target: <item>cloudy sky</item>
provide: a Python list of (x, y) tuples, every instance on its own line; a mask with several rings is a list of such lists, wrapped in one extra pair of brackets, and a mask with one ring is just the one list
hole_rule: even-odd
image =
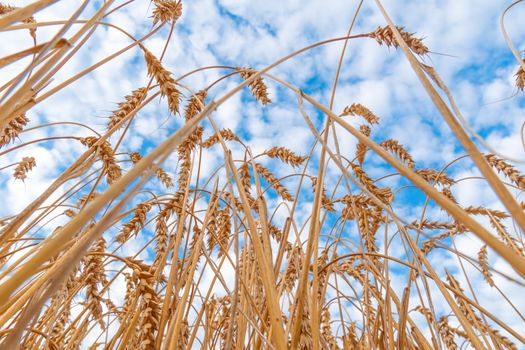
[[(383, 4), (397, 25), (423, 39), (432, 52), (422, 60), (433, 66), (448, 86), (468, 124), (495, 150), (508, 157), (525, 162), (520, 132), (525, 106), (523, 93), (516, 90), (514, 75), (518, 66), (501, 32), (500, 16), (511, 1), (437, 0), (384, 0)], [(224, 65), (261, 68), (294, 51), (318, 41), (345, 36), (360, 1), (297, 1), (200, 0), (183, 2), (183, 13), (175, 28), (163, 64), (177, 77), (199, 67)], [(430, 167), (440, 168), (466, 153), (456, 141), (414, 74), (401, 51), (379, 45), (372, 39), (363, 38), (349, 41), (332, 110), (337, 113), (356, 101), (368, 107), (382, 120), (373, 133), (375, 140), (395, 138), (409, 150), (419, 168)], [(134, 48), (46, 100), (28, 113), (31, 127), (58, 121), (77, 121), (104, 132), (108, 117), (125, 95), (148, 82), (147, 74), (140, 49)], [(274, 145), (281, 145), (307, 155), (314, 140), (298, 109), (296, 96), (267, 78), (272, 104), (263, 107), (255, 101), (248, 90), (234, 96), (218, 109), (213, 116), (220, 127), (230, 128), (244, 139), (256, 154)], [(0, 205), (2, 216), (16, 213), (47, 188), (51, 181), (85, 149), (80, 143), (66, 139), (30, 145), (1, 156), (0, 167), (19, 161), (23, 156), (35, 156), (38, 165), (24, 182), (12, 180), (11, 169), (0, 173)], [(270, 72), (301, 89), (327, 107), (343, 42), (339, 41), (312, 50), (293, 58)], [(141, 112), (120, 152), (139, 151), (146, 153), (181, 125), (182, 118), (170, 116), (163, 100), (156, 100)], [(50, 88), (130, 43), (130, 39), (115, 29), (100, 26), (86, 46), (58, 72)], [(105, 20), (119, 25), (135, 37), (140, 37), (152, 29), (151, 4), (147, 0), (136, 0)], [(503, 209), (490, 191), (480, 180), (461, 181), (453, 190), (462, 205), (486, 205), (495, 209)], [(373, 0), (364, 0), (353, 30), (354, 34), (371, 32), (386, 23)], [(525, 49), (524, 6), (519, 4), (504, 18), (507, 31), (518, 52)], [(39, 138), (73, 135), (86, 137), (91, 131), (77, 126), (62, 126), (38, 129), (22, 134), (16, 144)], [(0, 33), (0, 57), (31, 46), (33, 41), (26, 30)], [(38, 22), (65, 19), (79, 6), (80, 1), (61, 1), (34, 16)], [(229, 71), (224, 69), (209, 69), (184, 79), (182, 83), (196, 92)], [(456, 179), (479, 175), (471, 162), (464, 158), (451, 166), (447, 172)], [(525, 333), (523, 321), (507, 310), (508, 306), (495, 303), (486, 308)], [(496, 276), (499, 284), (520, 309), (525, 309), (521, 288)], [(409, 222), (419, 213), (424, 197), (416, 194), (399, 210)], [(145, 42), (145, 46), (159, 57), (170, 31), (167, 25), (160, 33)], [(471, 256), (476, 256), (481, 243), (469, 236), (456, 239), (457, 248)], [(481, 275), (473, 273), (473, 282), (480, 285), (478, 297), (482, 304), (498, 294), (481, 281)], [(216, 99), (236, 86), (241, 80), (235, 77), (221, 82), (210, 91)], [(339, 129), (341, 154), (353, 156), (356, 141)], [(2, 69), (0, 84), (6, 82), (28, 62), (22, 61)], [(453, 271), (457, 271), (457, 261), (444, 253), (436, 253), (432, 259)], [(221, 154), (218, 149), (207, 154), (204, 171), (212, 171), (218, 164)], [(385, 165), (376, 157), (371, 157), (369, 173), (378, 177), (385, 174)], [(51, 26), (37, 29), (38, 42), (47, 41), (57, 29)], [(494, 253), (489, 252), (492, 265), (510, 274), (509, 268)], [(86, 18), (101, 6), (99, 1), (91, 1), (81, 18)], [(175, 175), (178, 164), (173, 156), (163, 168)], [(309, 106), (308, 111), (319, 128), (324, 117)], [(337, 174), (334, 168), (327, 177), (335, 181)], [(153, 180), (147, 185), (155, 189), (159, 185)], [(436, 217), (445, 214), (431, 208)], [(402, 285), (404, 276), (394, 276)]]

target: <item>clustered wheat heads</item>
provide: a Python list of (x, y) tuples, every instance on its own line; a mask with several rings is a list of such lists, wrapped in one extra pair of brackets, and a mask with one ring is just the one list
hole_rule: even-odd
[[(453, 163), (430, 168), (410, 153), (415, 150), (384, 134), (383, 117), (359, 102), (352, 102), (337, 115), (301, 90), (259, 69), (224, 66), (205, 67), (180, 76), (171, 73), (180, 71), (166, 62), (172, 48), (168, 39), (160, 56), (147, 49), (162, 41), (162, 28), (178, 26), (184, 4), (177, 0), (153, 0), (145, 37), (137, 38), (115, 24), (132, 42), (124, 51), (132, 50), (145, 69), (143, 87), (127, 91), (103, 127), (72, 121), (54, 124), (77, 128), (74, 135), (55, 138), (81, 153), (24, 209), (0, 217), (0, 346), (9, 349), (262, 349), (458, 349), (466, 344), (474, 348), (516, 349), (525, 342), (521, 326), (507, 321), (478, 300), (478, 286), (486, 286), (516, 319), (524, 319), (515, 300), (500, 287), (501, 281), (521, 287), (525, 249), (518, 214), (479, 203), (465, 205), (455, 190), (467, 180), (453, 173)], [(16, 185), (30, 184), (39, 157), (22, 157), (18, 150), (37, 142), (52, 142), (53, 138), (31, 140), (33, 130), (53, 127), (53, 123), (27, 126), (31, 108), (57, 92), (74, 88), (70, 83), (120, 55), (104, 57), (93, 66), (61, 83), (52, 78), (75, 53), (71, 48), (83, 46), (82, 35), (70, 35), (71, 45), (56, 46), (51, 52), (35, 44), (38, 14), (33, 6), (13, 20), (29, 29), (35, 42), (34, 61), (0, 87), (1, 146), (10, 173)], [(330, 121), (308, 153), (287, 144), (260, 144), (237, 127), (220, 125), (214, 111), (245, 84), (266, 113), (274, 113), (266, 84), (271, 80), (308, 101)], [(422, 41), (402, 28), (388, 25), (347, 39), (369, 40), (398, 49), (398, 35), (421, 60), (432, 53)], [(498, 155), (487, 154), (484, 161), (501, 176), (499, 184), (520, 192), (525, 188), (525, 181), (517, 166)], [(58, 37), (81, 24), (85, 30), (108, 24), (114, 13), (134, 2), (114, 6), (111, 1), (100, 4), (102, 17), (56, 24)], [(151, 112), (158, 102), (166, 104), (171, 114), (182, 114), (182, 119), (160, 116), (164, 124), (153, 134), (141, 129), (154, 120)], [(216, 94), (216, 84), (239, 74), (243, 83), (226, 95)], [(407, 193), (418, 190), (425, 195), (425, 205), (414, 204), (407, 215)], [(469, 256), (457, 242), (476, 242), (475, 235), (483, 240)], [(445, 87), (433, 67), (417, 62), (441, 87)], [(339, 149), (339, 141), (352, 136), (359, 138), (354, 147)], [(440, 267), (443, 256), (459, 262), (452, 274), (449, 263)], [(14, 6), (0, 5), (0, 14), (16, 14)], [(211, 82), (199, 75), (208, 69), (218, 73)], [(523, 90), (523, 70), (517, 73), (517, 88)], [(204, 86), (185, 86), (189, 75)], [(331, 123), (345, 129), (332, 134)], [(0, 29), (9, 30), (9, 26), (0, 19)], [(159, 181), (146, 182), (148, 176), (156, 176)], [(281, 103), (279, 94), (275, 94), (273, 104)], [(513, 276), (506, 262), (519, 272)], [(358, 124), (354, 130), (346, 121)]]

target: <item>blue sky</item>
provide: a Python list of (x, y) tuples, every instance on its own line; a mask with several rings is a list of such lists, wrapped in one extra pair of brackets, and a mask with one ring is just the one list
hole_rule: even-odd
[[(448, 85), (468, 123), (498, 152), (523, 162), (517, 166), (523, 170), (524, 152), (521, 146), (520, 133), (525, 107), (523, 93), (515, 91), (514, 76), (518, 66), (505, 42), (499, 26), (499, 17), (509, 2), (462, 0), (409, 1), (389, 0), (383, 3), (396, 23), (423, 40), (433, 53), (422, 59), (434, 67)], [(261, 68), (293, 51), (317, 41), (345, 35), (358, 1), (295, 1), (204, 0), (183, 2), (183, 14), (176, 27), (163, 64), (177, 77), (190, 70), (207, 65), (225, 65)], [(412, 72), (401, 51), (379, 46), (372, 38), (350, 41), (344, 60), (334, 106), (335, 113), (355, 102), (364, 104), (382, 119), (380, 125), (373, 128), (373, 138), (379, 141), (394, 137), (410, 151), (419, 167), (441, 167), (465, 153), (458, 144)], [(29, 113), (32, 126), (47, 122), (77, 120), (103, 132), (107, 117), (123, 97), (148, 82), (140, 49), (133, 49), (43, 103)], [(273, 103), (264, 108), (259, 105), (247, 89), (227, 102), (213, 115), (219, 126), (230, 128), (248, 142), (255, 154), (275, 145), (283, 145), (301, 154), (307, 154), (314, 140), (298, 110), (296, 95), (266, 78)], [(24, 183), (14, 181), (8, 171), (0, 175), (0, 205), (3, 215), (15, 214), (45, 189), (56, 175), (73, 161), (84, 149), (82, 145), (67, 140), (30, 145), (2, 157), (0, 167), (28, 156), (37, 157), (37, 166)], [(342, 47), (342, 41), (320, 47), (294, 58), (270, 72), (297, 86), (324, 104), (328, 104), (336, 67)], [(182, 118), (169, 116), (165, 100), (152, 103), (140, 113), (121, 151), (148, 151), (181, 125)], [(129, 39), (115, 30), (102, 27), (97, 30), (91, 45), (85, 48), (57, 74), (55, 84), (129, 43)], [(117, 23), (137, 37), (151, 29), (151, 7), (148, 1), (137, 1), (106, 20)], [(501, 206), (482, 181), (464, 181), (454, 187), (454, 193), (462, 205), (485, 205), (498, 210)], [(364, 2), (353, 33), (366, 33), (385, 23), (373, 0)], [(521, 23), (525, 13), (525, 6), (517, 6), (505, 19), (507, 31), (518, 51), (525, 49), (525, 31)], [(32, 45), (27, 31), (1, 34), (0, 57)], [(400, 196), (399, 211), (410, 222), (420, 210), (424, 196), (411, 188)], [(71, 126), (36, 130), (22, 135), (17, 143), (39, 137), (67, 135), (87, 136), (86, 130)], [(192, 76), (183, 81), (195, 92), (229, 71), (215, 68)], [(38, 21), (59, 19), (73, 12), (77, 3), (64, 1), (35, 15)], [(469, 160), (461, 160), (449, 168), (448, 173), (457, 179), (478, 174)], [(166, 27), (155, 37), (146, 41), (145, 46), (158, 57), (169, 32)], [(377, 156), (371, 156), (367, 161), (369, 173), (375, 178), (391, 172)], [(468, 255), (475, 256), (481, 244), (471, 236), (458, 238), (456, 244)], [(499, 305), (489, 305), (491, 311), (519, 329), (525, 329), (524, 325)], [(356, 141), (339, 129), (342, 153), (350, 157), (354, 154)], [(203, 171), (212, 171), (218, 164), (221, 153), (219, 148), (206, 153)], [(236, 76), (219, 84), (210, 93), (219, 97), (240, 83)], [(456, 272), (457, 264), (451, 256), (441, 252), (431, 258)], [(496, 294), (477, 276), (472, 279), (480, 285), (480, 300), (490, 300)], [(524, 290), (502, 279), (498, 281), (511, 298)], [(170, 157), (163, 167), (174, 176), (177, 172), (176, 157)], [(511, 270), (494, 254), (488, 253), (494, 265), (507, 273)], [(328, 170), (328, 189), (336, 181), (339, 171), (334, 166)], [(53, 32), (54, 28), (41, 28), (37, 37), (44, 42)], [(319, 127), (323, 121), (322, 113), (307, 107)], [(399, 187), (408, 183), (397, 176), (384, 182)], [(22, 65), (12, 65), (5, 70), (2, 82)], [(277, 162), (268, 162), (269, 166), (279, 175), (290, 170), (276, 167)], [(443, 219), (444, 213), (431, 206), (430, 214)], [(154, 179), (146, 185), (152, 189), (160, 189), (158, 182)], [(297, 214), (307, 216), (309, 208), (306, 204)], [(92, 2), (85, 13), (92, 13), (97, 5)], [(392, 279), (402, 281), (405, 276), (400, 272)], [(293, 189), (296, 181), (291, 179), (286, 185)], [(279, 213), (275, 219), (283, 221), (285, 213)], [(517, 300), (518, 307), (525, 309), (525, 302)]]

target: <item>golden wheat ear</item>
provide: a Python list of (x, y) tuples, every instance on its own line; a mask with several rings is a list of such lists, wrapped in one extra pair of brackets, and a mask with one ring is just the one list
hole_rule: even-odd
[(179, 114), (179, 109), (181, 97), (182, 96), (176, 85), (175, 81), (172, 76), (171, 72), (165, 69), (161, 62), (148, 50), (142, 46), (144, 52), (144, 56), (147, 66), (148, 74), (156, 80), (160, 87), (161, 95), (167, 98), (170, 111), (175, 114)]
[(125, 96), (125, 102), (118, 103), (119, 109), (114, 111), (109, 119), (108, 125), (108, 129), (111, 129), (121, 122), (124, 119), (144, 101), (147, 95), (147, 88), (138, 88), (129, 95)]
[(164, 23), (170, 21), (174, 23), (177, 21), (182, 14), (182, 2), (179, 0), (154, 0), (153, 2), (155, 6), (153, 13), (153, 19), (154, 17), (153, 23), (156, 24), (157, 22)]
[(24, 113), (16, 118), (12, 119), (2, 131), (0, 137), (0, 148), (7, 145), (15, 140), (22, 131), (25, 126), (29, 123), (29, 120)]
[(106, 176), (106, 180), (108, 184), (112, 184), (122, 176), (122, 170), (118, 163), (113, 149), (108, 141), (105, 141), (101, 143), (96, 143), (100, 140), (96, 137), (89, 137), (81, 138), (79, 139), (82, 144), (90, 148), (94, 146), (97, 150), (99, 159), (102, 161), (103, 167), (103, 172)]
[(15, 179), (23, 181), (27, 178), (27, 173), (30, 171), (36, 166), (36, 162), (34, 157), (24, 157), (18, 164), (15, 169), (13, 175)]
[[(379, 27), (373, 32), (369, 34), (370, 37), (375, 39), (381, 45), (391, 46), (397, 48), (399, 44), (390, 26), (386, 26), (384, 27)], [(403, 27), (396, 27), (400, 34), (402, 38), (408, 46), (412, 51), (419, 55), (425, 55), (429, 53), (429, 49), (424, 45), (421, 39), (414, 37), (414, 33), (409, 33), (405, 31)]]
[(369, 109), (361, 104), (357, 103), (353, 103), (352, 105), (345, 107), (342, 113), (341, 112), (341, 116), (360, 116), (366, 120), (370, 125), (377, 124), (379, 124), (379, 118)]
[[(268, 95), (267, 87), (262, 77), (258, 77), (249, 84), (249, 86), (255, 98), (264, 105), (271, 103), (271, 101)], [(246, 80), (252, 77), (257, 71), (253, 69), (249, 68), (243, 68), (239, 67), (235, 69), (239, 72), (239, 73), (242, 78)]]
[(520, 190), (525, 190), (525, 177), (516, 169), (511, 165), (500, 158), (492, 154), (487, 154), (489, 155), (485, 155), (485, 158), (490, 165), (499, 172), (503, 173), (506, 177), (510, 179)]
[(264, 154), (272, 158), (277, 158), (286, 163), (291, 165), (295, 167), (301, 165), (306, 159), (306, 157), (297, 155), (292, 151), (284, 147), (272, 147), (264, 152)]

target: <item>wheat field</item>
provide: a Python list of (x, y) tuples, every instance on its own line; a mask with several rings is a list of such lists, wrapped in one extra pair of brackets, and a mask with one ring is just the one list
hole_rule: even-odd
[[(0, 349), (496, 349), (525, 349), (525, 319), (520, 301), (525, 290), (525, 204), (519, 197), (525, 186), (519, 160), (507, 159), (475, 132), (463, 117), (450, 89), (432, 64), (433, 51), (415, 29), (394, 22), (380, 0), (368, 1), (382, 16), (372, 32), (357, 32), (355, 26), (363, 1), (356, 1), (346, 35), (315, 42), (259, 67), (220, 65), (197, 67), (181, 74), (167, 62), (180, 35), (175, 33), (186, 7), (184, 0), (79, 1), (65, 17), (49, 21), (38, 17), (47, 10), (73, 4), (64, 0), (38, 0), (20, 5), (0, 4), (0, 32), (8, 40), (22, 40), (25, 45), (0, 57), (1, 170), (4, 189), (14, 183), (30, 185), (34, 171), (50, 168), (46, 160), (24, 151), (39, 144), (63, 154), (63, 168), (33, 193), (23, 207), (12, 212), (16, 198), (5, 199), (0, 218)], [(450, 144), (457, 144), (463, 156), (435, 167), (424, 166), (399, 140), (381, 134), (383, 116), (350, 95), (340, 111), (333, 106), (339, 77), (353, 69), (344, 65), (347, 46), (357, 41), (377, 46), (378, 52), (401, 57), (417, 80), (429, 108), (437, 112), (440, 125), (451, 133)], [(216, 115), (242, 93), (242, 109), (254, 115), (282, 102), (278, 91), (285, 91), (311, 142), (301, 152), (273, 138), (270, 147), (259, 148), (260, 141), (224, 125)], [(145, 69), (141, 85), (130, 86), (131, 76), (114, 81), (128, 90), (104, 117), (87, 118), (94, 110), (80, 108), (60, 119), (42, 120), (38, 107), (52, 106), (55, 96), (83, 96), (82, 83), (108, 66), (119, 67), (126, 56)], [(338, 65), (330, 68), (332, 84), (317, 94), (279, 74), (280, 66), (303, 63), (301, 56), (330, 45), (337, 48)], [(465, 183), (493, 194), (499, 202), (498, 208), (479, 203), (464, 205), (456, 196), (458, 187)], [(135, 35), (120, 13), (140, 4), (148, 7), (140, 37)], [(515, 99), (522, 98), (525, 87), (525, 63), (511, 43), (513, 55)], [(470, 162), (480, 176), (455, 178), (451, 170), (457, 162)], [(87, 49), (105, 46), (106, 54), (81, 67), (76, 60)], [(163, 120), (153, 137), (140, 134), (154, 114)], [(475, 253), (455, 242), (467, 237), (480, 244)], [(101, 29), (119, 36), (121, 47), (97, 34)], [(492, 290), (490, 302), (481, 296), (483, 287)], [(519, 1), (502, 10), (502, 20)], [(455, 267), (440, 262), (445, 254)]]

